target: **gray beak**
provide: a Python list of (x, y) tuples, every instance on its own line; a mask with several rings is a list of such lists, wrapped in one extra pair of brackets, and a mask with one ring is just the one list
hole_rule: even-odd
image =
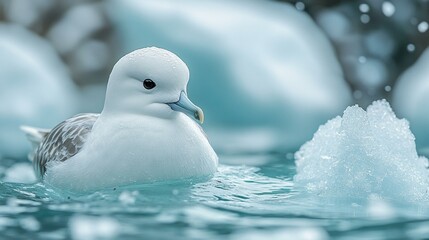
[(175, 111), (179, 111), (184, 113), (200, 122), (202, 124), (204, 121), (204, 115), (202, 109), (197, 106), (191, 102), (184, 91), (182, 91), (179, 99), (177, 102), (169, 103), (168, 104), (171, 108), (171, 109)]

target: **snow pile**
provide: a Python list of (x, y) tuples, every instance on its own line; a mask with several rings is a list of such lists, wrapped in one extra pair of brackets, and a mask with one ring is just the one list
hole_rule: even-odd
[(409, 129), (409, 125), (406, 120), (397, 118), (386, 100), (375, 101), (366, 111), (357, 106), (348, 107), (344, 112), (343, 116), (334, 118), (319, 128), (312, 140), (303, 145), (296, 155), (297, 174), (294, 178), (295, 186), (303, 188), (322, 197), (335, 197), (345, 199), (360, 199), (367, 200), (376, 196), (382, 199), (404, 202), (416, 202), (428, 199), (429, 176), (427, 168), (428, 160), (417, 155), (413, 134)]

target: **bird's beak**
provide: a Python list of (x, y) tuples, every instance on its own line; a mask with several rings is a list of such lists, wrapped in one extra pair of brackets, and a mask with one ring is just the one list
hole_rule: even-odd
[(169, 103), (168, 104), (173, 110), (182, 112), (194, 118), (200, 122), (202, 124), (204, 121), (204, 115), (202, 109), (197, 106), (191, 102), (184, 91), (182, 91), (179, 99), (177, 102)]

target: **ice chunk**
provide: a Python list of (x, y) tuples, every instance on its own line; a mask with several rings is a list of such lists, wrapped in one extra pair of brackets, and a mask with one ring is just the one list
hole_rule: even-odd
[(416, 202), (428, 200), (429, 175), (427, 168), (427, 159), (417, 155), (413, 136), (405, 119), (397, 119), (388, 102), (380, 99), (369, 106), (366, 111), (357, 106), (348, 107), (344, 112), (343, 116), (334, 118), (319, 128), (312, 140), (303, 145), (296, 155), (297, 174), (294, 178), (295, 186), (299, 188), (304, 188), (310, 192), (323, 197), (332, 197), (365, 201), (376, 195), (385, 200), (392, 200), (400, 202)]
[(410, 122), (411, 129), (415, 135), (416, 139), (417, 148), (420, 154), (423, 154), (429, 157), (429, 112), (426, 104), (429, 102), (429, 48), (427, 48), (416, 63), (400, 76), (399, 80), (393, 88), (393, 106), (398, 115), (398, 116), (407, 118)]
[[(289, 4), (272, 1), (243, 1), (213, 0), (209, 1), (189, 0), (180, 1), (170, 0), (161, 1), (153, 0), (146, 1), (132, 0), (126, 1), (112, 0), (108, 2), (109, 15), (113, 24), (121, 37), (122, 53), (138, 48), (154, 45), (168, 49), (178, 54), (188, 65), (191, 72), (190, 91), (192, 99), (203, 107), (206, 117), (205, 127), (213, 145), (220, 151), (231, 148), (242, 151), (255, 151), (254, 145), (261, 142), (256, 137), (252, 139), (255, 144), (241, 144), (249, 141), (236, 141), (245, 132), (264, 132), (263, 135), (272, 137), (261, 151), (276, 148), (283, 150), (292, 149), (296, 150), (304, 141), (308, 140), (319, 125), (342, 111), (352, 100), (351, 92), (344, 79), (343, 74), (332, 47), (326, 37), (308, 15)], [(212, 137), (212, 133), (228, 133), (220, 137)]]
[(25, 158), (30, 146), (23, 133), (19, 130), (19, 125), (31, 125), (43, 128), (49, 128), (77, 112), (75, 104), (77, 102), (76, 89), (72, 82), (64, 65), (48, 43), (32, 33), (20, 27), (13, 25), (0, 24), (0, 134), (0, 157)]

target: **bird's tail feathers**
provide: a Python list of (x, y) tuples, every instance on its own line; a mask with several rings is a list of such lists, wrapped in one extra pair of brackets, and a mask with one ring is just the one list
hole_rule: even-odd
[(48, 134), (50, 131), (50, 129), (44, 129), (36, 128), (28, 126), (21, 126), (20, 129), (25, 133), (27, 138), (31, 143), (33, 148), (31, 152), (29, 153), (28, 157), (30, 161), (33, 161), (35, 151), (43, 140)]

